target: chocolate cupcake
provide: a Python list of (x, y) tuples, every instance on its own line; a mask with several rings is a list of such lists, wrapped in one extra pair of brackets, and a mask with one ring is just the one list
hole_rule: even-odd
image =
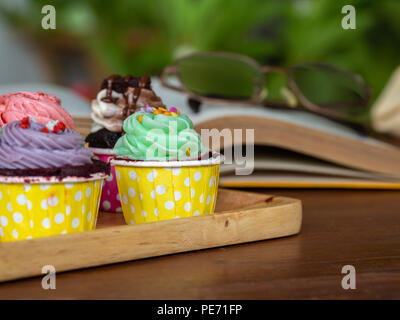
[[(122, 135), (123, 129), (123, 122), (127, 117), (135, 112), (144, 108), (148, 105), (159, 107), (163, 107), (162, 101), (153, 91), (151, 87), (151, 81), (148, 76), (134, 77), (130, 75), (123, 77), (119, 75), (113, 75), (102, 81), (101, 88), (96, 97), (92, 102), (92, 112), (91, 116), (94, 122), (92, 132), (87, 136), (86, 141), (91, 149), (98, 158), (103, 161), (108, 162), (110, 157), (114, 156), (113, 148), (118, 140)], [(111, 168), (111, 174), (104, 184), (100, 206), (102, 211), (117, 212), (122, 211), (116, 182), (114, 168)]]

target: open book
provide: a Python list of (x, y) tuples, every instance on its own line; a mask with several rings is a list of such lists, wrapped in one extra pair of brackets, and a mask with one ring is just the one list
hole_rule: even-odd
[[(202, 128), (231, 129), (254, 129), (255, 154), (254, 161), (254, 172), (250, 175), (235, 175), (235, 163), (222, 165), (220, 181), (222, 186), (233, 187), (291, 187), (324, 188), (377, 188), (400, 189), (400, 148), (394, 146), (360, 134), (347, 127), (315, 115), (299, 111), (281, 111), (262, 107), (246, 106), (220, 106), (202, 105), (200, 113), (195, 113), (187, 106), (187, 99), (185, 95), (163, 88), (155, 78), (153, 84), (153, 89), (163, 100), (167, 106), (175, 106), (192, 118), (196, 128), (199, 132)], [(63, 105), (74, 117), (76, 128), (85, 136), (90, 132), (91, 124), (89, 103), (78, 108), (69, 108), (77, 102), (63, 95)], [(53, 93), (50, 86), (48, 91), (42, 87), (42, 91)]]

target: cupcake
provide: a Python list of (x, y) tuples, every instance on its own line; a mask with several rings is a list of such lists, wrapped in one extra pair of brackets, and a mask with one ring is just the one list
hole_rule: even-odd
[(60, 121), (64, 123), (67, 128), (74, 129), (74, 124), (72, 118), (66, 110), (62, 108), (60, 99), (53, 95), (40, 92), (13, 92), (4, 95), (0, 95), (0, 128), (11, 121), (21, 120), (26, 117), (32, 118), (40, 123), (45, 124), (49, 121)]
[(194, 131), (192, 122), (186, 115), (182, 114), (175, 108), (166, 109), (162, 107), (148, 107), (143, 110), (134, 113), (125, 120), (123, 126), (125, 134), (120, 137), (114, 148), (116, 157), (111, 160), (111, 164), (115, 166), (117, 181), (124, 217), (127, 224), (133, 224), (210, 214), (214, 213), (218, 186), (219, 170), (221, 156), (202, 146), (200, 135)]
[[(92, 132), (87, 136), (86, 141), (96, 156), (103, 161), (108, 162), (110, 157), (114, 156), (113, 149), (115, 144), (122, 134), (123, 128), (123, 121), (131, 114), (141, 108), (145, 108), (149, 104), (161, 107), (163, 106), (161, 99), (152, 91), (150, 78), (148, 76), (134, 77), (130, 75), (123, 77), (119, 75), (112, 75), (102, 82), (101, 89), (92, 103), (92, 112), (91, 116), (94, 122)], [(121, 211), (121, 207), (115, 175), (114, 168), (111, 168), (111, 175), (105, 180), (100, 206), (101, 210), (111, 212)]]
[(2, 129), (0, 136), (0, 241), (4, 242), (91, 230), (95, 228), (96, 224), (102, 181), (109, 173), (110, 169), (108, 164), (98, 160), (93, 160), (91, 151), (86, 147), (79, 133), (66, 127), (65, 123), (58, 121), (50, 121), (44, 125), (33, 119), (25, 118), (20, 121), (9, 122)]

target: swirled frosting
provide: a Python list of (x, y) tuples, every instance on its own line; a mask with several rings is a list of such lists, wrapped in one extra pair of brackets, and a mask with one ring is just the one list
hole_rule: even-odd
[(92, 163), (92, 154), (90, 150), (84, 146), (84, 143), (80, 134), (73, 130), (65, 127), (61, 130), (55, 130), (58, 122), (50, 122), (46, 126), (31, 119), (26, 118), (21, 121), (14, 121), (4, 126), (0, 137), (0, 168), (5, 169), (27, 169), (48, 168), (61, 167), (67, 165), (78, 166)]
[(53, 95), (40, 92), (14, 92), (6, 94), (0, 96), (0, 127), (12, 121), (21, 120), (26, 117), (33, 118), (44, 125), (49, 121), (62, 121), (69, 128), (74, 129), (74, 124), (72, 118), (66, 110), (62, 108), (60, 99)]
[(125, 133), (117, 142), (113, 150), (117, 156), (124, 156), (131, 159), (142, 160), (184, 160), (196, 158), (206, 149), (201, 144), (201, 138), (199, 134), (194, 131), (192, 122), (186, 115), (167, 112), (157, 112), (157, 108), (154, 113), (142, 111), (134, 113), (125, 120), (123, 126)]
[(126, 112), (130, 109), (134, 109), (146, 106), (148, 104), (157, 107), (163, 107), (161, 99), (152, 91), (149, 78), (144, 76), (139, 78), (136, 78), (129, 75), (123, 78), (118, 75), (113, 75), (103, 81), (102, 90), (98, 92), (96, 99), (93, 100), (91, 105), (92, 109), (91, 116), (96, 125), (92, 128), (92, 132), (104, 128), (113, 132), (122, 132), (123, 122), (129, 114)]

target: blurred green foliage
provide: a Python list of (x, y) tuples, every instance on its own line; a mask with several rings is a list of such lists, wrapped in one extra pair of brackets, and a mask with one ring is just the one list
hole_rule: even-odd
[[(53, 37), (68, 35), (77, 39), (76, 44), (104, 63), (111, 73), (155, 74), (176, 58), (190, 52), (200, 50), (212, 50), (231, 51), (248, 55), (265, 64), (274, 64), (288, 66), (301, 62), (317, 61), (331, 63), (347, 68), (361, 74), (372, 87), (373, 97), (378, 94), (399, 62), (400, 44), (400, 1), (396, 0), (284, 0), (116, 0), (112, 1), (98, 0), (76, 0), (62, 1), (37, 0), (28, 2), (27, 9), (16, 11), (2, 7), (1, 12), (16, 25), (35, 33), (39, 37)], [(57, 12), (57, 30), (49, 32), (41, 29), (41, 7), (47, 4), (55, 5)], [(342, 15), (341, 10), (345, 4), (351, 4), (356, 8), (357, 30), (344, 30), (341, 26)]]

